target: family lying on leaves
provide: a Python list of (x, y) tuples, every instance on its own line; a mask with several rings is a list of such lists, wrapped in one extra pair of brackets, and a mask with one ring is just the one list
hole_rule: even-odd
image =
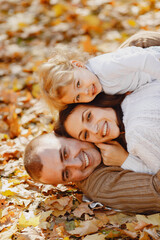
[(99, 202), (111, 208), (129, 212), (144, 213), (149, 213), (160, 212), (160, 91), (160, 33), (147, 31), (134, 35), (121, 45), (117, 51), (100, 55), (86, 60), (77, 52), (68, 51), (65, 49), (57, 49), (51, 58), (41, 66), (40, 78), (43, 95), (51, 110), (55, 109), (59, 110), (59, 118), (55, 126), (54, 132), (42, 135), (35, 138), (26, 146), (24, 157), (24, 165), (29, 175), (36, 181), (46, 184), (51, 184), (55, 185), (60, 183), (75, 182), (80, 189), (91, 199)]

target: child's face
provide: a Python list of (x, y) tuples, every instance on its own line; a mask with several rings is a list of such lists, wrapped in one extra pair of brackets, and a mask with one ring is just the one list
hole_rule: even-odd
[(84, 67), (75, 67), (73, 71), (74, 71), (74, 79), (72, 83), (67, 86), (62, 87), (61, 90), (61, 96), (64, 96), (61, 98), (61, 102), (65, 104), (77, 103), (83, 103), (92, 101), (102, 90), (102, 88), (98, 78), (97, 77), (97, 76)]

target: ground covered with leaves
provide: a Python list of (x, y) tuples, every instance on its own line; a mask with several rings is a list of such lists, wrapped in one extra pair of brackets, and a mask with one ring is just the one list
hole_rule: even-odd
[(160, 214), (146, 216), (125, 214), (107, 209), (101, 206), (91, 209), (90, 204), (82, 201), (82, 194), (74, 184), (65, 186), (61, 185), (55, 187), (34, 183), (25, 172), (23, 165), (23, 154), (25, 145), (34, 137), (45, 132), (49, 132), (53, 130), (55, 120), (57, 116), (57, 111), (51, 116), (41, 102), (37, 73), (38, 67), (55, 45), (61, 44), (79, 48), (94, 55), (114, 50), (130, 36), (140, 30), (149, 30), (160, 31), (160, 2), (155, 0), (125, 0), (66, 0), (1, 0), (0, 5), (0, 172), (1, 176), (0, 183), (0, 240), (14, 239), (23, 240), (43, 240), (48, 239), (52, 240), (61, 239), (67, 240), (72, 239), (94, 240), (115, 239), (138, 239), (143, 240), (160, 239)]

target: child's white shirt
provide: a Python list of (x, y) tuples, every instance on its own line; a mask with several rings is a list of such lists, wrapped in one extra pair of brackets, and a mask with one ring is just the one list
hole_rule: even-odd
[(117, 51), (100, 55), (93, 58), (89, 59), (86, 65), (89, 71), (93, 72), (98, 78), (102, 86), (104, 92), (108, 94), (121, 94), (125, 93), (129, 91), (133, 91), (139, 87), (145, 84), (150, 82), (155, 79), (160, 79), (160, 47), (152, 47), (143, 49), (143, 48), (133, 46), (131, 47), (127, 47), (122, 49), (118, 49)]
[(123, 101), (121, 105), (123, 114), (123, 121), (125, 128), (125, 134), (127, 145), (127, 150), (129, 155), (125, 162), (120, 166), (125, 169), (129, 169), (138, 172), (148, 173), (153, 174), (157, 173), (160, 168), (160, 82), (156, 80), (143, 86), (136, 90), (132, 93), (127, 96)]

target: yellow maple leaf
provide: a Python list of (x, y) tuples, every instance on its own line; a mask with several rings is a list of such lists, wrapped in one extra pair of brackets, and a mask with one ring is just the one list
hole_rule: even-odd
[[(22, 182), (17, 179), (10, 179), (8, 182), (8, 183), (12, 183), (12, 185), (18, 185)], [(10, 184), (10, 186), (11, 186), (11, 185)]]
[(100, 25), (100, 23), (101, 23), (99, 18), (97, 16), (93, 15), (88, 15), (84, 17), (84, 20), (88, 25), (96, 27)]
[(129, 18), (128, 23), (131, 27), (136, 27), (137, 25), (136, 21), (134, 19), (130, 19)]
[(53, 8), (54, 12), (56, 17), (60, 17), (66, 10), (66, 6), (65, 6), (62, 4), (56, 4)]
[(32, 87), (32, 95), (36, 98), (38, 98), (40, 95), (40, 89), (39, 84), (34, 84)]
[(2, 195), (7, 197), (10, 196), (16, 195), (16, 193), (10, 190), (5, 190), (7, 191), (0, 191), (0, 195), (1, 193)]
[(35, 217), (30, 217), (32, 218), (26, 219), (26, 218), (24, 214), (25, 213), (22, 213), (19, 219), (19, 223), (18, 224), (19, 228), (25, 228), (31, 226), (35, 227), (39, 225), (39, 223), (40, 215)]

